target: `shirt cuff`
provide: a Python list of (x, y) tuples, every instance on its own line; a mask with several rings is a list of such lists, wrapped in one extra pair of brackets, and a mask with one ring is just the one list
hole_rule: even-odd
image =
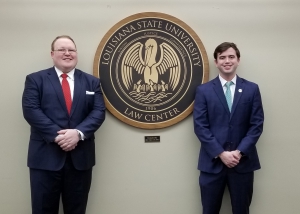
[(79, 139), (83, 141), (85, 138), (84, 134), (80, 131), (81, 130), (76, 129), (78, 133)]

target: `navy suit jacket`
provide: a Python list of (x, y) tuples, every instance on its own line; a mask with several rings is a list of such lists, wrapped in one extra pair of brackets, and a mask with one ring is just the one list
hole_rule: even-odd
[[(101, 125), (105, 118), (105, 106), (102, 93), (100, 87), (100, 80), (92, 75), (83, 72), (75, 68), (74, 79), (74, 90), (72, 106), (70, 115), (68, 114), (61, 85), (54, 67), (30, 74), (26, 77), (25, 88), (23, 94), (22, 101), (23, 113), (24, 117), (31, 127), (28, 155), (28, 166), (31, 168), (56, 171), (61, 169), (64, 165), (67, 153), (61, 149), (59, 145), (54, 141), (58, 131), (64, 129), (79, 129), (87, 138), (83, 141), (79, 141), (77, 146), (74, 150), (70, 151), (71, 157), (75, 168), (79, 170), (86, 170), (91, 168), (95, 163), (95, 150), (94, 133)], [(85, 91), (94, 92), (94, 94), (87, 94)]]
[(244, 155), (241, 159), (239, 164), (234, 168), (237, 172), (244, 173), (253, 171), (260, 168), (260, 164), (256, 148), (256, 144), (263, 130), (264, 116), (260, 92), (258, 85), (237, 76), (236, 86), (231, 113), (229, 110), (221, 83), (218, 77), (208, 82), (197, 87), (195, 99), (193, 116), (194, 118), (194, 131), (201, 143), (198, 166), (199, 170), (210, 173), (219, 173), (225, 166), (217, 156), (224, 151), (240, 150)]

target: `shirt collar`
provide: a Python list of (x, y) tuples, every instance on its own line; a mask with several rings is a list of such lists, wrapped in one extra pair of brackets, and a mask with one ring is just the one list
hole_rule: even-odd
[[(67, 74), (70, 79), (74, 81), (74, 78), (75, 68), (73, 69), (69, 72)], [(64, 73), (56, 67), (54, 66), (55, 69), (58, 76), (58, 77), (62, 77), (60, 76)]]
[[(219, 75), (219, 77), (222, 87), (224, 87), (227, 82), (227, 80), (226, 80)], [(236, 74), (232, 80), (231, 80), (234, 84), (235, 86), (236, 84), (236, 78), (237, 80)]]

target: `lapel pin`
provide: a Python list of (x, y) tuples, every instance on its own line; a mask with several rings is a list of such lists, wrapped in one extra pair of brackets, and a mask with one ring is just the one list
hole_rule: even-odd
[(239, 91), (241, 94), (242, 90), (243, 89), (238, 89), (238, 93)]

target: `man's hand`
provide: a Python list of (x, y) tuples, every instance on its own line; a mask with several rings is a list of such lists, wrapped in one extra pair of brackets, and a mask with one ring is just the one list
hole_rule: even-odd
[(75, 129), (65, 129), (63, 130), (57, 131), (58, 135), (55, 139), (55, 142), (65, 151), (70, 151), (74, 149), (77, 145), (78, 141), (80, 140), (78, 134), (77, 130)]
[(228, 168), (232, 168), (236, 166), (239, 163), (240, 157), (239, 158), (240, 155), (238, 151), (228, 152), (229, 151), (226, 151), (222, 152), (219, 156), (222, 161)]
[(236, 159), (240, 160), (242, 156), (240, 151), (238, 150), (234, 150), (236, 151), (231, 151), (231, 152)]

